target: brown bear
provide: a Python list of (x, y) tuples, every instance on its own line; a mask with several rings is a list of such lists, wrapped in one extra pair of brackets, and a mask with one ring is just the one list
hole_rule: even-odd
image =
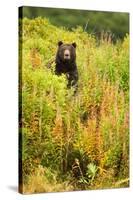
[(65, 44), (61, 41), (59, 41), (58, 44), (58, 49), (57, 51), (55, 63), (56, 63), (55, 70), (55, 74), (60, 75), (63, 73), (64, 74), (66, 74), (68, 80), (68, 84), (67, 86), (69, 89), (72, 85), (75, 89), (75, 91), (77, 91), (78, 83), (77, 85), (78, 79), (78, 72), (76, 62), (76, 44), (75, 42), (71, 44)]

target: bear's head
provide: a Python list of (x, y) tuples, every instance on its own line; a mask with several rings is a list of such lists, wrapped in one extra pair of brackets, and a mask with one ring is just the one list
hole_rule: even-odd
[(60, 61), (65, 62), (74, 62), (76, 58), (76, 44), (75, 42), (71, 44), (65, 44), (61, 41), (58, 42), (58, 47), (57, 56)]

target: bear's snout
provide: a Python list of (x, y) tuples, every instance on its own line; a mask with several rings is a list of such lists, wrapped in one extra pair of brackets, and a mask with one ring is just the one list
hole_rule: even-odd
[(64, 52), (64, 58), (65, 60), (70, 59), (70, 52), (67, 48)]

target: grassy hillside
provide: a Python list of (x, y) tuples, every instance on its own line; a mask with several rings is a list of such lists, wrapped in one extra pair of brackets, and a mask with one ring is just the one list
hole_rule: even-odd
[[(93, 35), (89, 35), (79, 27), (71, 32), (62, 27), (62, 29), (52, 25), (47, 19), (37, 18), (33, 20), (24, 18), (20, 23), (20, 62), (20, 114), (22, 108), (22, 115), (20, 118), (20, 142), (23, 146), (20, 149), (20, 158), (22, 155), (22, 168), (23, 182), (22, 187), (24, 193), (29, 193), (59, 191), (80, 190), (105, 188), (126, 187), (129, 185), (129, 35), (125, 37), (123, 42), (117, 42), (114, 46), (110, 38), (102, 37), (98, 45)], [(54, 69), (55, 65), (54, 60), (57, 48), (57, 43), (61, 40), (68, 43), (77, 42), (77, 62), (79, 73), (79, 88), (76, 96), (73, 95), (73, 89), (66, 89), (67, 81), (65, 75), (59, 77), (54, 74)], [(79, 178), (74, 177), (74, 172), (72, 168), (75, 159), (78, 159), (82, 176)]]
[(71, 9), (51, 8), (39, 7), (35, 7), (25, 6), (21, 8), (20, 9), (22, 17), (32, 18), (32, 19), (37, 17), (39, 16), (49, 18), (53, 25), (60, 27), (60, 26), (64, 26), (71, 30), (71, 28), (75, 27), (78, 25), (82, 27), (87, 32), (92, 34), (96, 34), (99, 37), (100, 34), (103, 30), (111, 32), (113, 34), (112, 36), (114, 41), (119, 38), (123, 39), (124, 35), (129, 32), (129, 13), (115, 12), (95, 11)]

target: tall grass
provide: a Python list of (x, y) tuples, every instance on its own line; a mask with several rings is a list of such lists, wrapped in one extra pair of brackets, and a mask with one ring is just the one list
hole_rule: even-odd
[[(20, 61), (20, 65), (22, 76), (22, 81), (20, 81), (20, 93), (22, 90), (22, 96), (20, 99), (20, 108), (22, 105), (22, 114), (20, 126), (20, 135), (22, 146), (22, 172), (23, 180), (22, 187), (24, 193), (77, 190), (84, 189), (110, 188), (128, 186), (129, 182), (129, 35), (125, 37), (123, 42), (119, 41), (114, 45), (111, 41), (101, 39), (98, 45), (94, 37), (84, 32), (80, 26), (71, 32), (63, 28), (58, 28), (54, 26), (46, 19), (38, 18), (31, 20), (24, 18), (20, 23), (20, 38), (22, 45), (22, 49), (20, 49), (20, 55), (22, 55), (22, 64)], [(67, 81), (65, 75), (59, 77), (54, 74), (55, 63), (53, 62), (57, 48), (57, 44), (59, 40), (69, 43), (77, 42), (77, 62), (79, 73), (79, 86), (77, 95), (73, 96), (73, 89), (66, 89)], [(83, 176), (81, 181), (73, 177), (72, 166), (76, 157), (79, 161)]]

